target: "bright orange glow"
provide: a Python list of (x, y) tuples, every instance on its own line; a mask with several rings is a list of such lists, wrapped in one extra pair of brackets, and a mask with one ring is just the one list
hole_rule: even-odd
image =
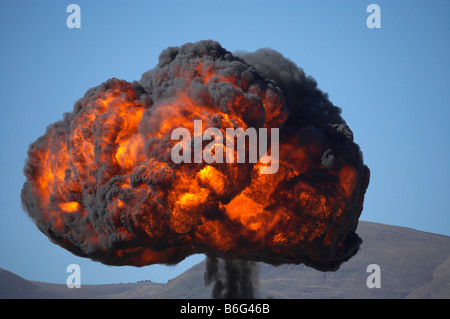
[(209, 165), (207, 165), (201, 170), (197, 173), (197, 175), (200, 179), (200, 180), (208, 185), (216, 194), (221, 195), (224, 193), (225, 183), (225, 176), (219, 171), (213, 167)]
[(68, 203), (63, 203), (59, 204), (60, 208), (64, 211), (69, 213), (77, 211), (79, 208), (79, 204), (76, 202), (66, 202)]
[(240, 194), (233, 199), (227, 206), (227, 213), (230, 218), (239, 222), (247, 228), (255, 231), (262, 227), (263, 220), (258, 218), (258, 216), (262, 211), (263, 207), (243, 194)]

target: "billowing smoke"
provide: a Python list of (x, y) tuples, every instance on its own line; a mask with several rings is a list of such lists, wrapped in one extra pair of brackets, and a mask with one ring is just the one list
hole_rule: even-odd
[(228, 299), (233, 298), (246, 299), (250, 299), (255, 297), (257, 282), (257, 269), (255, 262), (241, 259), (233, 260), (225, 260), (224, 263), (223, 269), (220, 269), (219, 260), (215, 255), (208, 255), (206, 261), (206, 269), (204, 277), (206, 286), (214, 283), (212, 291), (212, 297), (215, 299)]
[[(293, 63), (274, 50), (262, 49), (252, 53), (230, 53), (213, 41), (200, 41), (166, 49), (160, 54), (158, 66), (144, 74), (139, 82), (129, 82), (113, 78), (87, 92), (61, 120), (49, 126), (45, 134), (30, 146), (24, 172), (27, 179), (23, 187), (21, 197), (24, 208), (40, 230), (54, 242), (75, 254), (110, 265), (124, 265), (175, 264), (192, 254), (203, 253), (209, 255), (205, 283), (214, 283), (213, 292), (214, 297), (254, 296), (254, 262), (259, 261), (276, 265), (285, 263), (304, 264), (322, 271), (335, 270), (357, 252), (362, 241), (355, 232), (369, 181), (369, 169), (364, 164), (359, 146), (353, 142), (353, 134), (340, 115), (341, 110), (329, 101), (327, 95), (317, 88), (317, 83)], [(227, 128), (268, 129), (267, 153), (259, 154), (256, 162), (249, 161), (251, 141), (246, 139), (246, 162), (237, 162), (238, 151), (227, 146)], [(204, 150), (203, 159), (224, 155), (224, 161), (197, 161), (195, 152), (182, 154), (193, 160), (177, 162), (172, 159), (172, 149), (181, 141), (172, 139), (172, 132), (177, 128), (186, 128), (191, 136), (183, 140), (183, 145)], [(226, 138), (214, 142), (214, 148), (207, 149), (209, 141), (204, 132), (214, 128)], [(268, 166), (267, 158), (271, 158), (277, 169), (273, 174), (262, 174), (260, 169)], [(279, 129), (279, 141), (270, 144), (275, 129)], [(218, 258), (225, 260), (224, 271), (220, 270)], [(196, 131), (195, 123), (201, 123), (201, 132)], [(230, 155), (236, 160), (231, 163), (226, 161)]]

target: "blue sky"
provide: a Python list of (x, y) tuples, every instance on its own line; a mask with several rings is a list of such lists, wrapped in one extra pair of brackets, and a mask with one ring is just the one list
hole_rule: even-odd
[[(20, 191), (25, 179), (22, 172), (28, 146), (44, 133), (47, 125), (61, 119), (63, 113), (72, 110), (73, 103), (88, 89), (114, 77), (131, 81), (140, 79), (141, 74), (155, 66), (159, 53), (167, 47), (205, 39), (217, 40), (229, 51), (243, 50), (252, 51), (262, 47), (271, 47), (292, 60), (317, 80), (320, 89), (328, 93), (331, 101), (343, 109), (342, 115), (351, 128), (372, 174), (361, 220), (397, 225), (450, 236), (450, 127), (448, 123), (450, 116), (450, 40), (450, 1), (252, 1), (248, 0), (232, 1), (22, 1), (2, 0), (0, 4), (0, 129), (1, 135), (0, 182), (0, 266), (28, 279), (61, 283), (66, 283), (66, 266), (75, 262), (81, 266), (82, 284), (89, 284), (151, 280), (164, 283), (204, 258), (199, 254), (174, 267), (156, 265), (141, 268), (105, 266), (73, 255), (48, 241), (25, 214), (20, 203)], [(366, 8), (372, 2), (381, 7), (381, 29), (369, 29), (366, 25)], [(70, 29), (66, 27), (67, 7), (72, 2), (81, 7), (81, 29)]]

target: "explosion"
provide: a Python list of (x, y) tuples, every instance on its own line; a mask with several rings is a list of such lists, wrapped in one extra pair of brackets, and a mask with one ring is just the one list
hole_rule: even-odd
[[(218, 277), (217, 258), (225, 259), (227, 268), (246, 271), (256, 261), (277, 265), (286, 263), (303, 264), (322, 271), (335, 270), (357, 252), (362, 241), (355, 232), (369, 181), (369, 169), (364, 164), (359, 146), (353, 142), (353, 134), (340, 115), (341, 110), (329, 101), (327, 95), (317, 88), (317, 83), (293, 63), (274, 50), (261, 49), (253, 53), (230, 53), (215, 41), (200, 41), (166, 49), (160, 54), (158, 66), (143, 74), (139, 82), (129, 82), (113, 78), (87, 92), (61, 120), (49, 126), (45, 134), (30, 146), (24, 172), (26, 179), (21, 196), (23, 207), (40, 230), (53, 242), (77, 255), (110, 265), (127, 265), (174, 264), (193, 254), (207, 254), (209, 267), (204, 279), (208, 284), (214, 276)], [(267, 152), (259, 153), (256, 161), (249, 161), (249, 147), (245, 152), (247, 160), (238, 162), (238, 149), (230, 149), (225, 138), (207, 150), (208, 139), (205, 132), (209, 129), (218, 130), (225, 136), (229, 128), (267, 129), (269, 142), (272, 129), (279, 129), (279, 141), (268, 143)], [(234, 155), (234, 161), (197, 161), (191, 153), (192, 161), (174, 162), (171, 156), (173, 148), (180, 141), (172, 139), (172, 132), (178, 128), (188, 129), (190, 136), (184, 140), (185, 145), (204, 149), (203, 156)], [(277, 148), (277, 172), (263, 175), (260, 169), (268, 165), (267, 156)], [(227, 284), (217, 280), (215, 290), (218, 297)], [(200, 131), (194, 128), (194, 123), (201, 123)]]

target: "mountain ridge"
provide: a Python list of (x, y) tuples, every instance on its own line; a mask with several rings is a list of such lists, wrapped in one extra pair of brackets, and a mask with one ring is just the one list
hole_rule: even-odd
[[(407, 298), (450, 298), (450, 236), (420, 231), (410, 228), (360, 221), (357, 232), (364, 240), (359, 252), (335, 272), (321, 272), (302, 265), (282, 265), (276, 267), (258, 262), (257, 267), (259, 278), (256, 297), (261, 298), (386, 298), (390, 299)], [(145, 281), (125, 284), (85, 285), (78, 289), (68, 289), (65, 284), (56, 284), (27, 280), (8, 271), (0, 268), (0, 298), (16, 298), (20, 299), (41, 298), (61, 298), (65, 299), (80, 298), (116, 299), (167, 298), (210, 298), (212, 287), (205, 287), (203, 277), (205, 266), (205, 260), (164, 284)], [(368, 276), (367, 267), (370, 263), (380, 265), (381, 288), (367, 288), (366, 281)]]

